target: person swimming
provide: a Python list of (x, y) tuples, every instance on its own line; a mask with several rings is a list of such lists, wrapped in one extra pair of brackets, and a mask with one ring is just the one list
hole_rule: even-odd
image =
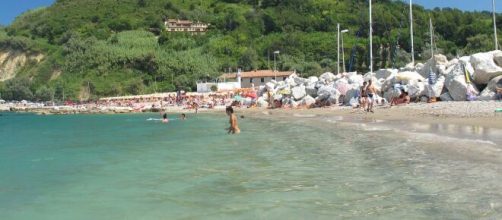
[(226, 113), (229, 117), (229, 119), (230, 127), (226, 130), (228, 130), (228, 134), (233, 133), (231, 134), (236, 134), (240, 133), (240, 129), (239, 129), (237, 121), (237, 117), (234, 113), (233, 107), (229, 106), (226, 109)]
[(169, 121), (167, 117), (167, 113), (164, 113), (163, 116), (162, 122), (164, 123), (168, 123)]
[(187, 114), (183, 113), (181, 115), (181, 120), (186, 120), (186, 115)]

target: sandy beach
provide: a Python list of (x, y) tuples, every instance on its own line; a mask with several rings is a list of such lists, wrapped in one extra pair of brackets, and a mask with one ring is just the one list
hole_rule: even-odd
[(368, 113), (361, 110), (348, 107), (315, 108), (309, 109), (263, 109), (257, 108), (241, 109), (237, 112), (246, 116), (261, 118), (286, 118), (294, 115), (307, 117), (314, 116), (337, 116), (344, 117), (348, 120), (380, 120), (400, 122), (438, 123), (471, 126), (479, 126), (493, 128), (502, 129), (502, 113), (495, 113), (495, 109), (502, 108), (502, 102), (439, 102), (431, 104), (419, 103), (414, 103), (407, 105), (395, 106), (391, 107), (387, 106), (381, 106), (375, 107), (375, 113)]

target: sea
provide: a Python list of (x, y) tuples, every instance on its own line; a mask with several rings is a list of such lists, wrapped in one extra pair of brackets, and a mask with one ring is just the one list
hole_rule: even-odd
[(319, 115), (291, 115), (287, 118), (246, 117), (238, 119), (242, 134), (229, 136), (225, 130), (228, 126), (228, 117), (223, 114), (188, 114), (187, 120), (179, 120), (178, 115), (169, 115), (170, 123), (161, 123), (159, 114), (90, 115), (54, 115), (44, 116), (16, 113), (2, 113), (0, 117), (0, 219), (10, 220), (27, 219), (47, 220), (68, 219), (317, 219), (502, 219), (502, 151), (500, 131), (481, 127), (457, 127), (450, 125), (436, 125), (357, 120)]

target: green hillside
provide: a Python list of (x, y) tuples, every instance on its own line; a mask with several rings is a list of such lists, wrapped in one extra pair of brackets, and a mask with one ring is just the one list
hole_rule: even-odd
[[(272, 68), (273, 64), (273, 51), (279, 50), (278, 67), (283, 70), (296, 70), (304, 76), (317, 75), (325, 71), (336, 71), (336, 24), (340, 23), (343, 29), (351, 30), (344, 37), (344, 46), (347, 70), (352, 53), (354, 58), (352, 70), (367, 71), (368, 56), (368, 14), (367, 1), (345, 0), (120, 0), (57, 0), (53, 6), (30, 11), (20, 16), (8, 27), (0, 28), (0, 50), (18, 50), (27, 53), (40, 53), (46, 56), (40, 63), (29, 63), (18, 73), (16, 78), (0, 84), (0, 91), (3, 99), (26, 99), (41, 100), (53, 98), (60, 101), (63, 97), (73, 99), (170, 91), (178, 89), (194, 90), (196, 80), (210, 80), (230, 68), (234, 70), (239, 67), (245, 70)], [(437, 9), (430, 11), (415, 5), (415, 50), (417, 58), (423, 60), (429, 57), (428, 18), (432, 17), (436, 32), (437, 50), (451, 57), (493, 49), (490, 12), (473, 12), (467, 13), (454, 9)], [(400, 1), (382, 0), (374, 2), (374, 52), (376, 68), (395, 67), (402, 66), (410, 60), (410, 52), (407, 5)], [(209, 32), (204, 35), (173, 34), (165, 31), (163, 21), (167, 18), (189, 19), (211, 24)], [(498, 17), (498, 24), (502, 24), (502, 17)]]

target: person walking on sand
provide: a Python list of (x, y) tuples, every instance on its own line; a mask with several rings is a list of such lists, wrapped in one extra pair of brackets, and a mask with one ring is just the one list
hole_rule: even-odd
[(360, 98), (359, 96), (360, 102), (359, 100), (360, 104), (360, 107), (364, 110), (366, 109), (367, 103), (367, 96), (368, 98), (367, 91), (367, 82), (364, 82), (362, 87), (360, 89)]
[(367, 102), (368, 108), (367, 106), (367, 111), (370, 112), (374, 113), (373, 109), (374, 101), (375, 103), (376, 94), (376, 90), (372, 83), (372, 80), (369, 80), (368, 83), (368, 85), (366, 89), (367, 94), (368, 98), (368, 104)]
[(226, 109), (226, 113), (229, 117), (229, 119), (230, 127), (226, 130), (228, 130), (228, 134), (233, 133), (231, 134), (236, 134), (240, 133), (240, 129), (239, 129), (237, 121), (237, 117), (234, 113), (233, 107), (229, 106)]

